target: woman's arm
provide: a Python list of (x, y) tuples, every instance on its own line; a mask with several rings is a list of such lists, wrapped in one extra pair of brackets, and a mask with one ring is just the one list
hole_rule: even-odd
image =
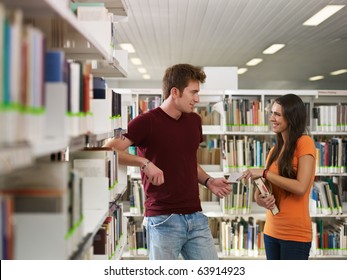
[(310, 183), (315, 164), (315, 158), (311, 155), (303, 155), (298, 160), (298, 164), (297, 177), (296, 179), (292, 179), (281, 176), (271, 172), (267, 172), (266, 180), (269, 180), (270, 182), (287, 191), (297, 195), (304, 195), (309, 187), (310, 187)]

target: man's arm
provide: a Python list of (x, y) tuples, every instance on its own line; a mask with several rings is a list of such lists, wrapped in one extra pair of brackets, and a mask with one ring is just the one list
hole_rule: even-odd
[(164, 175), (162, 171), (148, 159), (140, 156), (134, 155), (128, 153), (128, 149), (133, 143), (131, 140), (123, 136), (122, 137), (113, 139), (107, 142), (103, 147), (109, 147), (117, 151), (118, 155), (118, 160), (120, 164), (128, 166), (139, 166), (142, 172), (144, 172), (146, 176), (148, 181), (155, 185), (160, 185), (164, 183)]
[(145, 158), (139, 156), (133, 155), (128, 153), (128, 149), (133, 143), (131, 140), (123, 136), (119, 137), (121, 138), (114, 138), (108, 141), (104, 146), (105, 147), (109, 147), (117, 151), (118, 155), (118, 159), (120, 164), (128, 166), (137, 166), (141, 167), (145, 165), (146, 164), (148, 160)]
[(199, 183), (207, 187), (206, 184), (207, 183), (209, 183), (207, 182), (213, 178), (210, 176), (203, 170), (199, 164), (198, 164), (197, 168), (198, 172), (198, 179)]

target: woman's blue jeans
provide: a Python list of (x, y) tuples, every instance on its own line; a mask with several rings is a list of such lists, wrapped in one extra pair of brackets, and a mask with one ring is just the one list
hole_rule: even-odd
[(176, 214), (145, 217), (145, 223), (147, 230), (147, 236), (149, 255), (149, 260), (175, 260), (179, 258), (180, 253), (183, 259), (196, 260), (217, 260), (218, 256), (208, 223), (208, 218), (200, 212), (190, 214)]
[(264, 235), (264, 242), (265, 246), (266, 256), (268, 260), (308, 260), (311, 246), (311, 242), (302, 242), (283, 240), (274, 238), (265, 234)]

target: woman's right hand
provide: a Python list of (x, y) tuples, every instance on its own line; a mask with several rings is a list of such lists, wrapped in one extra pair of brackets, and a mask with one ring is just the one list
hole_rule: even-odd
[(260, 206), (265, 208), (269, 210), (272, 210), (274, 208), (275, 204), (275, 198), (272, 194), (267, 196), (265, 196), (259, 193), (259, 194), (256, 198), (256, 203)]

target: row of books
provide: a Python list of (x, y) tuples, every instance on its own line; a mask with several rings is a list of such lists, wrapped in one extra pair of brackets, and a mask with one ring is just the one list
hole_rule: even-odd
[[(340, 215), (344, 214), (344, 208), (347, 202), (347, 186), (345, 179), (337, 178), (325, 177), (324, 181), (319, 177), (313, 184), (310, 195), (310, 212), (312, 216), (323, 215)], [(221, 214), (232, 215), (247, 214), (252, 213), (253, 198), (253, 194), (255, 185), (241, 181), (239, 182), (235, 182), (230, 184), (232, 190), (229, 195), (221, 199), (218, 198), (210, 192), (201, 186), (199, 190), (201, 201), (215, 202), (219, 202), (218, 207), (213, 210), (220, 211)]]
[[(326, 215), (341, 215), (345, 213), (343, 207), (347, 200), (347, 185), (343, 182), (339, 182), (334, 179), (326, 177), (324, 181), (317, 179), (312, 185), (310, 197), (310, 212), (312, 216), (321, 214)], [(202, 186), (199, 186), (199, 193), (201, 201), (214, 201), (219, 202), (219, 209), (221, 214), (233, 215), (253, 213), (252, 212), (254, 185), (250, 183), (245, 183), (241, 181), (230, 184), (232, 191), (229, 195), (221, 199), (217, 198), (214, 194)], [(143, 215), (144, 211), (144, 192), (141, 180), (137, 179), (131, 180), (129, 200), (130, 200), (130, 214)]]
[(339, 256), (347, 256), (347, 219), (335, 220), (330, 220), (318, 218), (312, 222), (313, 238), (311, 250), (311, 254), (314, 256), (332, 256), (330, 255)]
[(225, 134), (221, 143), (222, 156), (223, 172), (227, 173), (243, 171), (249, 167), (257, 167), (262, 168), (265, 164), (267, 156), (272, 145), (270, 141), (252, 137), (246, 136), (241, 136), (239, 137), (235, 136), (229, 137)]
[[(220, 209), (222, 213), (227, 214), (246, 214), (250, 213), (253, 199), (253, 185), (244, 184), (240, 182), (231, 184), (232, 192), (227, 196), (220, 200)], [(134, 215), (144, 215), (144, 201), (145, 199), (143, 185), (140, 179), (132, 179), (130, 182), (130, 193), (129, 197), (130, 207), (130, 213)], [(217, 197), (207, 190), (200, 186), (199, 190), (199, 194), (202, 201), (217, 201)]]
[(155, 96), (148, 95), (150, 96), (139, 96), (138, 105), (139, 103), (139, 114), (141, 114), (157, 107), (160, 106), (160, 105), (162, 101), (161, 96), (153, 95)]
[(343, 214), (343, 202), (347, 202), (342, 199), (342, 191), (343, 185), (339, 185), (335, 182), (334, 182), (332, 178), (326, 178), (325, 181), (318, 180), (313, 182), (313, 185), (310, 198), (312, 201), (310, 209), (310, 212), (314, 214), (322, 214), (329, 215), (333, 214), (336, 215)]
[(230, 98), (227, 95), (224, 99), (223, 104), (225, 116), (226, 126), (226, 131), (268, 131), (269, 129), (264, 112), (261, 101), (257, 98), (253, 99), (240, 98), (238, 99)]
[[(226, 173), (242, 171), (250, 167), (257, 167), (262, 168), (265, 164), (267, 156), (273, 144), (271, 139), (269, 140), (264, 140), (257, 138), (246, 136), (231, 136), (224, 135), (221, 144), (223, 171)], [(347, 172), (347, 141), (345, 138), (337, 137), (333, 137), (327, 140), (319, 139), (315, 140), (316, 152), (316, 173), (341, 174)]]
[(312, 131), (330, 132), (341, 131), (347, 131), (347, 104), (337, 104), (335, 105), (320, 105), (312, 107)]
[[(257, 131), (270, 131), (269, 120), (269, 114), (271, 110), (271, 105), (274, 100), (269, 98), (265, 104), (262, 104), (260, 100), (256, 97), (252, 98), (230, 98), (229, 96), (225, 96), (223, 103), (225, 117), (225, 127), (226, 131), (246, 131), (250, 132)], [(311, 131), (320, 132), (334, 132), (347, 131), (347, 104), (325, 105), (314, 104), (311, 111), (311, 104), (308, 102), (304, 102), (307, 113), (307, 126), (311, 126)], [(213, 122), (209, 121), (204, 122), (203, 124), (210, 125), (224, 125), (220, 122), (224, 118), (220, 117), (218, 122), (214, 115), (215, 111), (208, 110), (212, 105), (208, 105), (205, 109), (200, 109), (202, 113), (201, 114), (203, 120), (208, 120), (213, 119)]]
[(130, 208), (130, 213), (132, 214), (139, 215), (143, 215), (144, 213), (144, 206), (145, 198), (143, 185), (141, 181), (142, 180), (134, 179), (130, 181), (130, 192), (129, 196)]
[[(1, 191), (1, 196), (7, 197), (13, 201), (13, 212), (6, 215), (2, 216), (2, 223), (11, 225), (11, 220), (15, 221), (15, 229), (12, 230), (13, 236), (8, 237), (13, 240), (13, 252), (6, 255), (15, 259), (67, 259), (77, 250), (79, 242), (83, 239), (83, 222), (84, 218), (83, 207), (83, 189), (82, 178), (78, 172), (70, 170), (68, 162), (38, 162), (32, 166), (21, 169), (15, 172), (1, 177), (1, 184), (3, 187)], [(48, 242), (51, 249), (47, 251)], [(7, 232), (6, 227), (0, 230)], [(40, 246), (34, 245), (39, 241)]]
[(217, 126), (221, 124), (221, 117), (220, 113), (215, 110), (213, 110), (213, 106), (210, 104), (206, 107), (197, 107), (197, 108), (196, 112), (200, 115), (202, 123), (202, 125), (213, 125)]
[(251, 212), (251, 207), (253, 199), (253, 184), (245, 184), (242, 182), (240, 182), (229, 184), (232, 190), (230, 194), (221, 199), (220, 200), (221, 209), (223, 214), (247, 214)]
[(113, 203), (110, 207), (108, 215), (105, 219), (103, 223), (98, 230), (93, 239), (93, 259), (101, 259), (108, 260), (118, 256), (118, 252), (121, 248), (120, 247), (122, 246), (121, 241), (124, 233), (123, 230), (123, 207), (121, 204)]
[[(265, 220), (257, 220), (250, 216), (247, 221), (241, 217), (235, 217), (234, 219), (229, 220), (214, 218), (209, 220), (211, 230), (214, 236), (218, 238), (218, 243), (223, 256), (241, 256), (256, 257), (265, 255), (264, 234), (263, 232), (265, 223)], [(313, 238), (310, 253), (310, 257), (329, 256), (347, 256), (347, 220), (330, 220), (318, 218), (312, 221), (312, 226)]]
[[(72, 256), (87, 233), (84, 223), (87, 213), (92, 210), (109, 212), (109, 202), (113, 202), (119, 193), (117, 189), (118, 175), (118, 158), (116, 152), (102, 148), (86, 148), (86, 150), (76, 152), (71, 154), (70, 161), (64, 161), (53, 157), (49, 159), (42, 158), (30, 167), (20, 169), (0, 177), (2, 188), (0, 192), (3, 205), (13, 205), (13, 207), (1, 207), (1, 236), (6, 236), (2, 241), (7, 241), (2, 244), (4, 258), (25, 259), (67, 259)], [(38, 239), (41, 245), (39, 249), (34, 247)], [(16, 223), (15, 234), (13, 227), (13, 219)], [(49, 245), (51, 250), (44, 249)], [(123, 231), (118, 227), (119, 232)]]
[(221, 152), (220, 148), (206, 148), (200, 147), (197, 152), (197, 159), (199, 164), (206, 165), (220, 165), (221, 163)]
[[(221, 101), (224, 110), (223, 112), (224, 116), (215, 110), (212, 109), (216, 104), (209, 104), (204, 107), (197, 107), (196, 112), (201, 116), (203, 125), (206, 125), (225, 126), (220, 122), (225, 119), (225, 125), (226, 131), (264, 132), (271, 131), (268, 118), (273, 100), (269, 98), (264, 106), (258, 98), (230, 98), (229, 96), (225, 96), (224, 101)], [(346, 104), (326, 105), (316, 105), (311, 109), (311, 104), (308, 102), (304, 102), (307, 113), (307, 124), (312, 132), (336, 132), (347, 131), (347, 113)], [(153, 106), (148, 105), (151, 101), (144, 97), (139, 101), (140, 112), (144, 112), (159, 105), (160, 101)]]
[(257, 257), (265, 254), (264, 247), (263, 230), (265, 222), (266, 221), (256, 220), (252, 217), (248, 217), (248, 221), (241, 217), (237, 217), (232, 220), (223, 220), (217, 221), (220, 223), (219, 230), (220, 228), (219, 237), (219, 245), (223, 256), (242, 256)]
[(333, 137), (328, 139), (318, 139), (315, 141), (316, 151), (316, 163), (317, 161), (316, 170), (317, 173), (347, 173), (347, 139), (339, 137)]
[(148, 253), (147, 241), (146, 228), (143, 224), (136, 221), (131, 217), (130, 217), (128, 221), (128, 246), (129, 252), (131, 256), (146, 256)]
[(42, 114), (45, 100), (44, 95), (44, 66), (42, 58), (45, 51), (45, 38), (41, 31), (32, 26), (23, 24), (23, 14), (21, 10), (6, 9), (4, 5), (0, 2), (0, 35), (2, 47), (0, 51), (0, 86), (2, 90), (0, 92), (0, 143), (5, 142), (11, 142), (15, 136), (22, 140), (26, 140), (26, 137), (32, 128), (34, 135), (41, 135), (40, 127), (35, 129), (37, 126), (20, 125), (22, 120), (25, 121), (24, 116), (32, 115), (34, 116)]
[[(40, 29), (32, 25), (24, 24), (22, 11), (7, 9), (0, 3), (0, 28), (4, 46), (1, 50), (0, 61), (0, 85), (2, 89), (0, 93), (0, 144), (11, 144), (16, 142), (25, 141), (32, 143), (40, 143), (44, 138), (76, 136), (90, 132), (96, 133), (102, 131), (111, 131), (115, 128), (121, 127), (119, 120), (114, 121), (115, 117), (120, 117), (120, 95), (108, 90), (103, 79), (92, 76), (91, 62), (83, 62), (66, 59), (64, 51), (49, 49), (46, 36)], [(104, 88), (98, 87), (104, 82)]]

